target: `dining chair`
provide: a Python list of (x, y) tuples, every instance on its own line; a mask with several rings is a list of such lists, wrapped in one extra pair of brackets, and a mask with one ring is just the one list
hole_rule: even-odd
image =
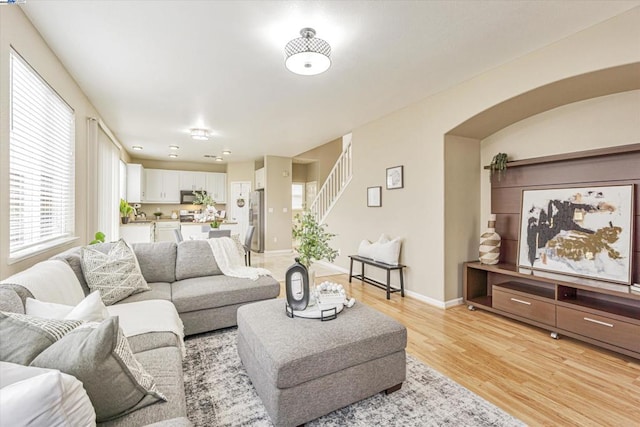
[(230, 237), (231, 235), (231, 230), (227, 229), (225, 230), (215, 229), (211, 229), (209, 232), (208, 236), (209, 238)]
[(251, 245), (252, 237), (254, 233), (255, 229), (255, 226), (249, 226), (246, 232), (244, 241), (243, 245), (245, 252), (245, 265), (247, 266), (251, 266)]
[(180, 229), (175, 229), (173, 230), (175, 239), (177, 243), (179, 243), (183, 241), (183, 237)]

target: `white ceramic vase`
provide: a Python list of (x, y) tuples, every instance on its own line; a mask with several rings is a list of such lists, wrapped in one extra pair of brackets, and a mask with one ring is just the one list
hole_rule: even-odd
[(499, 234), (495, 232), (496, 214), (491, 214), (488, 223), (488, 229), (480, 236), (479, 255), (479, 261), (484, 264), (492, 265), (498, 263), (500, 256), (501, 238)]

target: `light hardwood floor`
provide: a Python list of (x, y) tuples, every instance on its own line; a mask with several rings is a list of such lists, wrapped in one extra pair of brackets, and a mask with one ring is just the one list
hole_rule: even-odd
[[(463, 305), (444, 310), (439, 309), (412, 298), (393, 294), (389, 302), (384, 291), (356, 280), (349, 285), (347, 275), (340, 274), (322, 278), (345, 285), (348, 293), (358, 301), (381, 311), (403, 323), (408, 329), (408, 353), (531, 426), (543, 425), (548, 426), (640, 426), (640, 361), (564, 337), (554, 341), (546, 331), (480, 310), (471, 312)], [(285, 296), (284, 287), (281, 282), (281, 296)]]

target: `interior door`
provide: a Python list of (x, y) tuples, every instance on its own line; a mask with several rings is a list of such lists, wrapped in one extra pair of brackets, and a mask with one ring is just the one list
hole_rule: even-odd
[(227, 216), (230, 220), (234, 220), (238, 223), (238, 227), (241, 241), (244, 242), (244, 238), (247, 229), (250, 224), (249, 211), (249, 194), (251, 191), (251, 182), (245, 181), (240, 182), (231, 182), (230, 187), (231, 194), (227, 199)]

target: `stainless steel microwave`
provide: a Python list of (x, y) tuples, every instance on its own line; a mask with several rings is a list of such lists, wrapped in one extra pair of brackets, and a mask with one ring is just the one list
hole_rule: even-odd
[[(191, 190), (183, 190), (181, 191), (180, 192), (180, 203), (183, 204), (194, 204), (196, 197)], [(205, 195), (207, 194), (206, 191), (201, 191), (202, 194)]]

